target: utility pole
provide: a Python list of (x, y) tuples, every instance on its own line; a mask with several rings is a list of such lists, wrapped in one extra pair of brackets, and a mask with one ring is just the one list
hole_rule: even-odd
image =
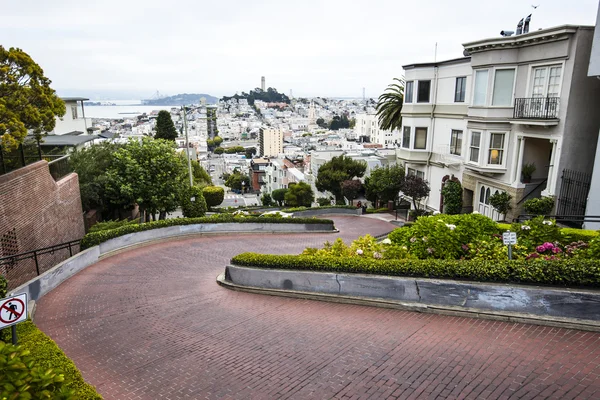
[(193, 181), (191, 164), (190, 155), (189, 142), (187, 124), (186, 112), (186, 108), (184, 104), (183, 109), (183, 119), (184, 127), (186, 142), (187, 160), (188, 162), (188, 170), (190, 182), (190, 186), (192, 187), (193, 185)]

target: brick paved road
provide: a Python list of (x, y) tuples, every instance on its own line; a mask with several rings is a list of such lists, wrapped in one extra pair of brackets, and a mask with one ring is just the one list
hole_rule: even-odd
[[(600, 334), (571, 330), (409, 312), (242, 293), (217, 286), (215, 279), (231, 256), (243, 251), (297, 253), (307, 246), (317, 246), (337, 235), (257, 235), (201, 237), (152, 245), (108, 258), (71, 278), (39, 302), (36, 322), (75, 362), (88, 382), (94, 384), (106, 399), (309, 399), (316, 398), (367, 399), (418, 399), (453, 398), (486, 399), (509, 398), (600, 399)], [(342, 238), (351, 239), (365, 233), (380, 234), (394, 228), (385, 221), (357, 217), (335, 217)]]

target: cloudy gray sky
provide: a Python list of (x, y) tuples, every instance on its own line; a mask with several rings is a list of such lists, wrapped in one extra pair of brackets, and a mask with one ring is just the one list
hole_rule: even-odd
[[(95, 98), (126, 98), (149, 97), (157, 90), (166, 94), (202, 92), (218, 96), (249, 90), (260, 85), (260, 76), (266, 76), (267, 84), (287, 94), (293, 89), (294, 96), (333, 96), (360, 97), (364, 86), (368, 97), (377, 97), (394, 78), (402, 75), (402, 64), (433, 61), (435, 43), (438, 42), (438, 60), (462, 56), (462, 43), (488, 37), (497, 37), (502, 29), (514, 30), (519, 19), (533, 12), (531, 30), (565, 24), (595, 24), (599, 0), (412, 0), (309, 0), (297, 1), (283, 0), (225, 1), (181, 0), (177, 2), (150, 0), (106, 0), (96, 1), (74, 0), (1, 0), (0, 44), (6, 47), (18, 47), (29, 53), (42, 68), (60, 94), (77, 94)], [(530, 4), (541, 5), (535, 11)]]

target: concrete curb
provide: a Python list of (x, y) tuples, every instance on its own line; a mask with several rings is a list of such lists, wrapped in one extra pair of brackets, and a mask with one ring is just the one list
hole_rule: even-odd
[[(312, 275), (310, 282), (316, 286), (323, 286), (321, 291), (294, 290), (285, 288), (261, 287), (235, 283), (230, 280), (228, 274), (231, 273), (227, 270), (216, 278), (218, 284), (229, 289), (253, 293), (314, 300), (379, 307), (463, 317), (479, 318), (504, 321), (582, 330), (600, 332), (600, 321), (548, 315), (538, 315), (530, 313), (502, 310), (488, 310), (479, 308), (442, 304), (431, 304), (370, 296), (356, 296), (344, 294), (326, 293), (326, 278), (313, 280)], [(388, 277), (375, 277), (379, 278), (390, 278)]]

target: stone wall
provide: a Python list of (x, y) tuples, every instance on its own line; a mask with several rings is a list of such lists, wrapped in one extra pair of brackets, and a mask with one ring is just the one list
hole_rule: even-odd
[(522, 209), (523, 203), (517, 205), (517, 203), (523, 196), (526, 188), (518, 188), (508, 185), (503, 184), (495, 180), (469, 174), (465, 172), (463, 175), (462, 185), (464, 189), (472, 190), (474, 193), (472, 200), (472, 204), (464, 204), (464, 206), (473, 206), (473, 210), (477, 210), (477, 205), (479, 197), (479, 193), (477, 191), (477, 184), (480, 183), (500, 189), (505, 191), (512, 196), (511, 204), (512, 208), (505, 217), (505, 221), (512, 222), (519, 214), (523, 213)]

